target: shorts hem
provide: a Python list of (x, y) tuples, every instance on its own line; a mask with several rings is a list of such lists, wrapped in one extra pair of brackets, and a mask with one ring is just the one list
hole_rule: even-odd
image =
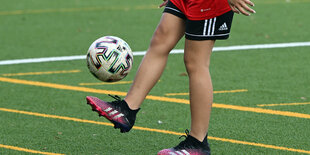
[(181, 12), (176, 6), (175, 7), (173, 3), (169, 1), (163, 12), (164, 13), (169, 13), (178, 17), (185, 20), (187, 19), (183, 12)]
[(189, 40), (203, 41), (204, 40), (227, 40), (229, 37), (229, 35), (221, 36), (195, 36), (185, 35), (185, 38)]

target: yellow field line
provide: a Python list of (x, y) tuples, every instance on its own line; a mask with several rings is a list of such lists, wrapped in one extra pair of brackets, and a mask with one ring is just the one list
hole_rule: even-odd
[(213, 107), (220, 108), (235, 110), (250, 112), (259, 113), (269, 114), (276, 115), (286, 116), (290, 117), (294, 117), (301, 118), (310, 119), (310, 115), (309, 114), (305, 114), (293, 112), (285, 111), (273, 110), (260, 108), (250, 107), (240, 106), (232, 105), (222, 104), (216, 103), (218, 104), (213, 104)]
[(88, 123), (96, 124), (101, 125), (112, 126), (114, 125), (110, 123), (100, 122), (94, 121), (81, 119), (69, 117), (61, 116), (46, 114), (39, 113), (33, 112), (24, 111), (16, 110), (12, 109), (0, 108), (0, 111), (4, 111), (13, 113), (17, 113), (22, 114), (35, 116), (42, 117), (58, 119), (64, 120), (68, 120), (77, 122)]
[(0, 76), (18, 76), (33, 75), (39, 75), (54, 74), (59, 74), (74, 73), (82, 72), (79, 70), (64, 70), (62, 71), (52, 71), (38, 72), (34, 72), (18, 73), (13, 73), (3, 74)]
[[(20, 84), (35, 86), (45, 87), (58, 89), (65, 90), (77, 91), (84, 92), (102, 94), (109, 94), (113, 95), (126, 96), (127, 92), (116, 91), (97, 89), (84, 87), (74, 86), (59, 84), (42, 82), (34, 81), (23, 80), (17, 79), (0, 77), (0, 81), (5, 82)], [(284, 116), (301, 118), (310, 119), (310, 115), (308, 114), (296, 113), (297, 112), (282, 111), (266, 109), (251, 107), (232, 105), (225, 104), (213, 103), (213, 107), (216, 108), (228, 109), (242, 111), (268, 114)], [(157, 96), (149, 95), (145, 98), (147, 99), (159, 101), (170, 102), (176, 103), (189, 104), (189, 100), (183, 99), (172, 98)]]
[(59, 84), (42, 82), (34, 81), (23, 80), (17, 79), (0, 77), (0, 81), (5, 82), (20, 84), (35, 86), (45, 87), (52, 88), (60, 89), (64, 90), (68, 90), (84, 92), (92, 93), (107, 94), (123, 96), (124, 96), (128, 93), (117, 91), (103, 90), (99, 89), (95, 89), (91, 88), (74, 86)]
[(272, 104), (258, 104), (257, 106), (263, 107), (266, 106), (285, 106), (300, 105), (305, 105), (310, 104), (310, 102), (307, 102), (303, 103), (286, 103)]
[(53, 13), (60, 13), (77, 12), (96, 11), (109, 11), (113, 10), (120, 11), (139, 10), (155, 9), (159, 8), (155, 5), (151, 5), (145, 6), (147, 5), (143, 5), (139, 6), (130, 7), (124, 6), (118, 6), (100, 7), (93, 7), (75, 8), (66, 8), (50, 9), (32, 10), (23, 10), (5, 11), (0, 11), (0, 16), (3, 15), (13, 15), (30, 14), (34, 14)]
[(216, 140), (225, 142), (229, 142), (231, 143), (247, 145), (260, 147), (273, 149), (277, 150), (281, 150), (294, 152), (310, 154), (310, 151), (298, 149), (283, 147), (272, 145), (264, 144), (260, 143), (250, 142), (235, 140), (223, 138), (211, 137), (208, 136), (208, 139)]
[[(109, 85), (124, 84), (130, 84), (134, 82), (132, 81), (120, 81), (116, 82), (104, 82), (90, 83), (79, 83), (79, 85), (87, 86), (88, 85)], [(161, 82), (159, 79), (158, 82)]]
[[(246, 92), (249, 90), (245, 89), (238, 89), (236, 90), (228, 90), (216, 91), (212, 92), (215, 94), (220, 93), (235, 93), (242, 92)], [(189, 93), (169, 93), (165, 94), (165, 96), (182, 96), (189, 95)]]
[(166, 93), (165, 96), (185, 96), (189, 95), (189, 93)]
[[(11, 109), (4, 108), (0, 108), (0, 112), (1, 111), (16, 113), (29, 115), (41, 117), (58, 119), (65, 120), (73, 121), (83, 123), (89, 123), (93, 124), (109, 126), (113, 126), (113, 124), (104, 122), (100, 122), (96, 121), (82, 119), (69, 117), (61, 116), (46, 114), (39, 113), (33, 112), (23, 111)], [(303, 150), (299, 149), (288, 148), (286, 147), (282, 147), (271, 145), (259, 143), (249, 142), (237, 140), (209, 136), (208, 139), (213, 140), (238, 144), (248, 145), (252, 146), (256, 146), (266, 148), (281, 150), (288, 151), (303, 153), (307, 153), (310, 154), (310, 151)], [(182, 133), (171, 131), (159, 129), (155, 129), (143, 127), (135, 126), (134, 125), (133, 129), (138, 130), (154, 132), (166, 134), (179, 135), (184, 135), (184, 133)]]
[(84, 85), (82, 86), (89, 85), (108, 85), (123, 84), (130, 84), (134, 81), (121, 81), (117, 82), (105, 82), (91, 83), (79, 83), (79, 85)]
[(44, 152), (28, 149), (19, 147), (6, 145), (0, 144), (0, 148), (2, 148), (14, 150), (24, 152), (39, 154), (48, 155), (63, 155), (65, 154), (54, 153)]

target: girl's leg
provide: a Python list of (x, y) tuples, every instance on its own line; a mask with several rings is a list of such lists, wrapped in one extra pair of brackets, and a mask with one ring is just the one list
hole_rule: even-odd
[(185, 28), (185, 21), (177, 16), (167, 13), (163, 13), (162, 17), (158, 26), (155, 31), (153, 36), (149, 47), (146, 54), (143, 59), (137, 72), (133, 84), (130, 89), (125, 99), (125, 100), (131, 109), (138, 109), (149, 92), (153, 87), (159, 79), (166, 65), (167, 60), (170, 52), (175, 46), (180, 39), (181, 39), (184, 34)]
[(191, 115), (191, 128), (190, 135), (194, 137), (200, 141), (203, 141), (207, 133), (208, 129), (211, 110), (213, 99), (213, 90), (211, 78), (209, 70), (210, 58), (215, 41), (211, 40), (199, 41), (190, 40), (186, 39), (185, 44), (184, 62), (189, 76), (190, 101)]

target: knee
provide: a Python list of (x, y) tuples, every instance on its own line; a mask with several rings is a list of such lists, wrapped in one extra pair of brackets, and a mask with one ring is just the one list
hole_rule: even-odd
[(195, 61), (186, 57), (184, 57), (184, 62), (186, 69), (187, 73), (191, 73), (195, 71), (196, 69), (196, 64), (193, 62)]
[(208, 72), (209, 70), (209, 62), (202, 62), (193, 58), (185, 57), (184, 58), (184, 62), (186, 69), (186, 70), (189, 75), (195, 73), (204, 72), (204, 71)]
[(168, 28), (167, 28), (163, 25), (159, 25), (156, 29), (151, 40), (151, 42), (150, 46), (152, 47), (157, 46), (155, 47), (161, 46), (168, 47), (172, 46), (170, 45), (171, 43), (169, 42), (171, 42), (169, 38), (170, 36)]

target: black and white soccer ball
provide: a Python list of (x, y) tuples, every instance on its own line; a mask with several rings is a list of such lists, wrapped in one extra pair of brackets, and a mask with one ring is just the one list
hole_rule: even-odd
[(118, 37), (112, 36), (104, 36), (94, 41), (89, 48), (87, 54), (87, 65), (91, 73), (98, 79), (105, 82), (113, 82), (121, 80), (127, 76), (131, 69), (133, 64), (133, 54), (131, 49), (129, 45), (122, 39)]

